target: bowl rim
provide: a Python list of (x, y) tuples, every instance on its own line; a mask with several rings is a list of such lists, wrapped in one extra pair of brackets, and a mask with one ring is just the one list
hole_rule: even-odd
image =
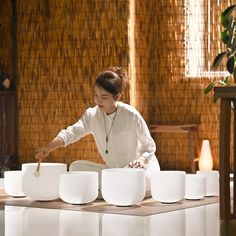
[(186, 173), (186, 178), (191, 178), (202, 179), (206, 179), (206, 176), (199, 174), (192, 174), (188, 173), (187, 175)]
[(97, 175), (97, 177), (99, 173), (95, 171), (69, 171), (59, 174), (62, 175), (79, 175), (77, 176), (82, 175)]
[(186, 171), (172, 170), (154, 170), (151, 172), (156, 173), (171, 174), (185, 174), (186, 176)]
[[(45, 162), (41, 162), (40, 165), (42, 167), (50, 167), (63, 166), (67, 166), (67, 164), (65, 163), (59, 163)], [(36, 162), (32, 162), (34, 163), (24, 163), (23, 162), (22, 167), (25, 166), (35, 167), (39, 164)]]
[(22, 173), (22, 170), (6, 170), (8, 171), (4, 171), (4, 175), (7, 174), (13, 173), (11, 174), (15, 173), (13, 174)]
[(215, 173), (213, 174), (219, 174), (219, 171), (217, 170), (211, 170), (205, 171), (201, 170), (197, 170), (196, 173), (197, 174), (208, 174), (213, 173), (211, 174)]
[(111, 172), (115, 173), (120, 172), (131, 172), (129, 173), (134, 172), (145, 172), (145, 169), (141, 168), (127, 168), (123, 167), (125, 168), (107, 168), (102, 170), (102, 172)]

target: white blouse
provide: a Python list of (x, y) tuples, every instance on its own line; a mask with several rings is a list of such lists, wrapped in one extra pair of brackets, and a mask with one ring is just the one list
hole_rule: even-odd
[[(58, 137), (62, 138), (66, 146), (69, 144), (77, 141), (88, 134), (93, 134), (99, 152), (106, 164), (109, 168), (120, 167), (124, 167), (134, 160), (142, 156), (146, 158), (150, 158), (150, 163), (159, 169), (159, 165), (155, 155), (156, 146), (154, 141), (151, 136), (145, 121), (137, 110), (133, 107), (122, 102), (117, 102), (117, 114), (113, 113), (109, 115), (102, 111), (96, 106), (92, 108), (88, 108), (83, 116), (75, 124), (64, 129), (59, 132)], [(107, 147), (106, 145), (106, 137), (109, 132)], [(110, 128), (113, 121), (113, 125), (110, 131)], [(106, 154), (106, 147), (108, 151)]]

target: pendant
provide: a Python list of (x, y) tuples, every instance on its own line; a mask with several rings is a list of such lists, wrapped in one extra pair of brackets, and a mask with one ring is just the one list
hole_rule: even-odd
[(108, 154), (108, 148), (107, 150), (108, 144), (108, 136), (106, 136), (106, 148), (105, 153)]

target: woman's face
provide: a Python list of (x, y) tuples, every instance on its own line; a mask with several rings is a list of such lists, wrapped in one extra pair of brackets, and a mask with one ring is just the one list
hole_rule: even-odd
[(116, 109), (116, 102), (117, 100), (120, 96), (120, 94), (115, 95), (115, 96), (111, 93), (99, 86), (95, 86), (94, 89), (94, 99), (96, 104), (97, 104), (101, 111), (105, 112), (108, 114), (109, 114), (113, 113)]

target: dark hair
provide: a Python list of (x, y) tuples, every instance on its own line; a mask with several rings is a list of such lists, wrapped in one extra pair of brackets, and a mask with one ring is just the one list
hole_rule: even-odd
[(122, 92), (126, 85), (128, 76), (126, 71), (120, 67), (111, 67), (100, 73), (95, 82), (95, 85), (101, 87), (107, 91), (113, 94), (113, 95), (117, 95), (118, 93), (122, 93)]

